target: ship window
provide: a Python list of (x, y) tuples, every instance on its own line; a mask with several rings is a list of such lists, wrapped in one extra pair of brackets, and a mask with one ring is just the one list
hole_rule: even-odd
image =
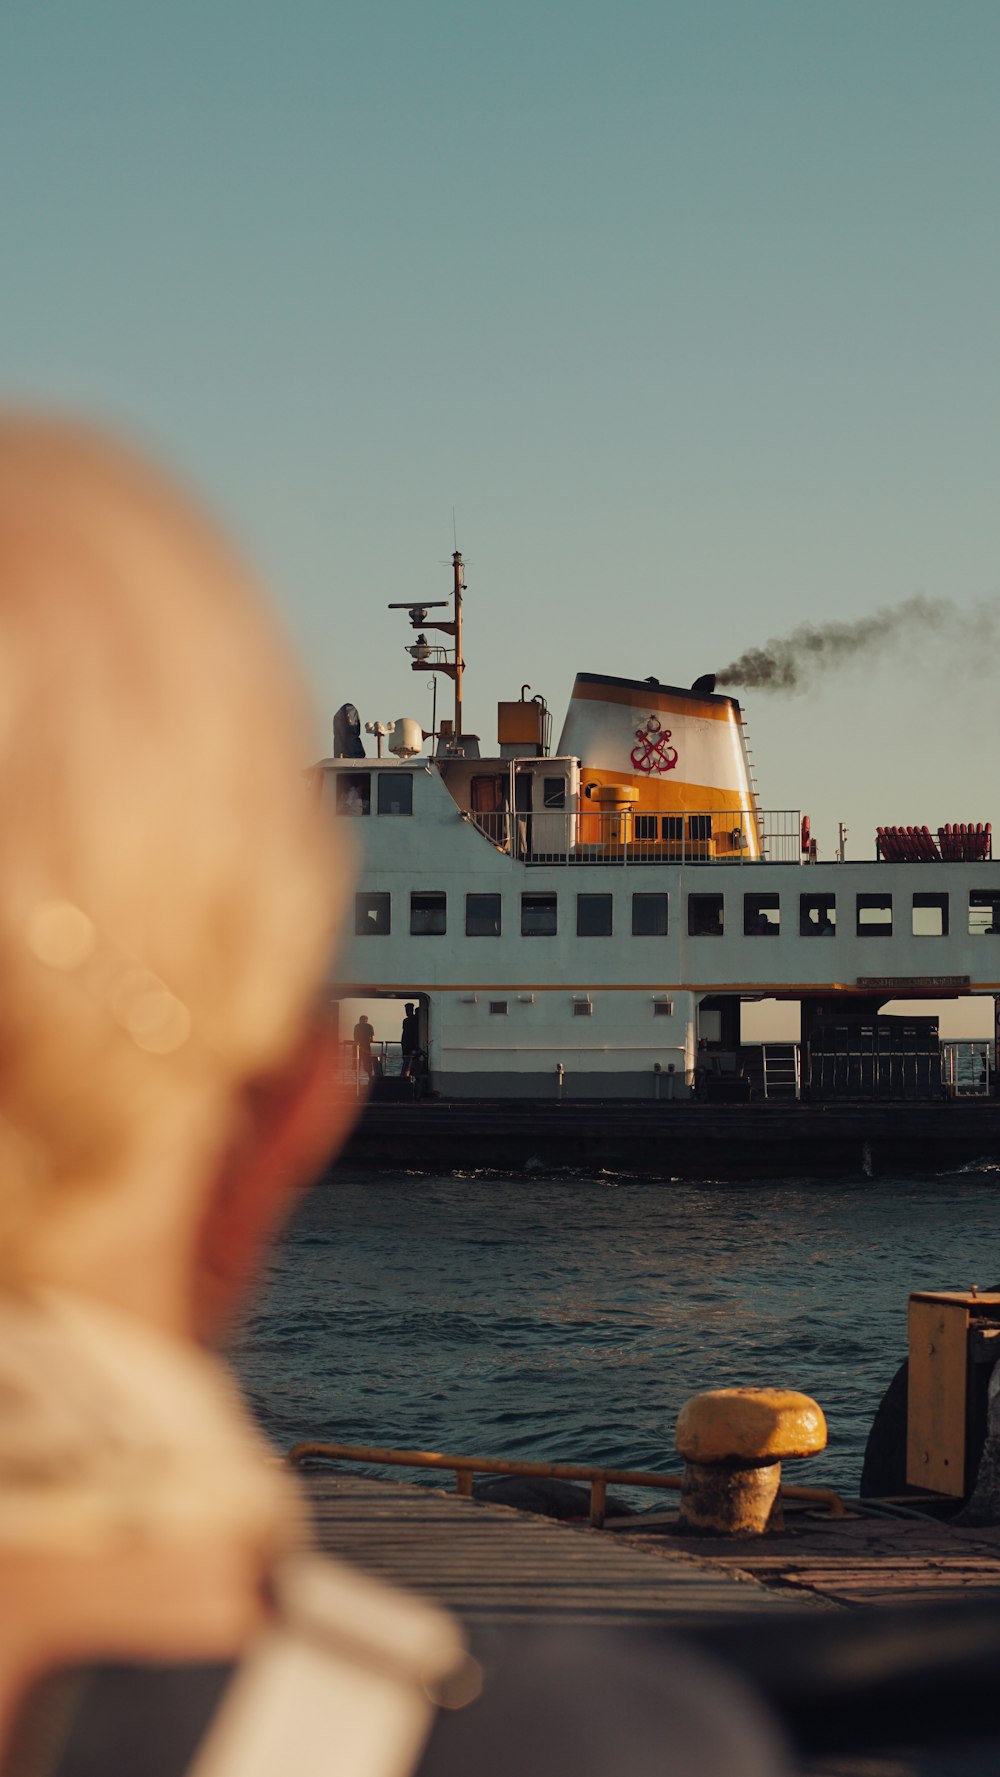
[(722, 936), (724, 931), (724, 903), (722, 894), (690, 894), (688, 898), (688, 932), (690, 936)]
[(693, 841), (706, 841), (712, 838), (712, 818), (710, 814), (690, 815), (688, 822), (688, 836)]
[(858, 936), (879, 936), (886, 937), (892, 935), (892, 898), (890, 894), (857, 894), (857, 924), (856, 928)]
[(505, 1000), (489, 1001), (489, 1010), (491, 1015), (506, 1015), (508, 1012), (508, 1002)]
[(502, 928), (501, 895), (497, 894), (466, 894), (466, 935), (471, 937), (486, 936), (500, 936)]
[(557, 930), (557, 897), (553, 894), (521, 894), (521, 933), (526, 936), (539, 935), (555, 935)]
[(410, 897), (410, 935), (443, 935), (446, 931), (446, 894), (442, 892), (426, 893), (414, 893)]
[(970, 935), (1000, 935), (1000, 892), (988, 890), (974, 890), (969, 892), (969, 920), (968, 927)]
[(832, 894), (802, 894), (800, 898), (800, 937), (835, 936), (836, 926), (836, 897)]
[(678, 844), (683, 842), (684, 834), (684, 821), (683, 816), (670, 815), (662, 817), (662, 837), (664, 841)]
[(391, 928), (391, 901), (389, 892), (362, 892), (355, 895), (355, 935), (388, 935)]
[(560, 810), (565, 808), (566, 796), (566, 779), (562, 777), (545, 777), (543, 781), (543, 805), (545, 809)]
[(398, 771), (385, 772), (378, 774), (378, 815), (412, 815), (413, 773)]
[(774, 893), (744, 895), (744, 935), (779, 935), (780, 925), (780, 903), (778, 894)]
[(336, 810), (338, 814), (359, 816), (371, 814), (371, 778), (369, 773), (336, 773)]
[(672, 1016), (674, 1008), (672, 1000), (666, 999), (655, 1000), (653, 1007), (654, 1015), (661, 1016)]
[(632, 936), (666, 936), (668, 929), (668, 897), (666, 893), (634, 893), (632, 897)]
[(592, 1004), (590, 1000), (576, 999), (573, 1004), (573, 1016), (590, 1017), (592, 1014)]
[(634, 835), (637, 840), (658, 840), (659, 818), (656, 814), (636, 814), (634, 818)]
[(612, 896), (608, 894), (577, 894), (577, 936), (612, 936)]
[(949, 934), (949, 896), (944, 893), (924, 893), (914, 892), (912, 900), (912, 933), (916, 936), (941, 937)]

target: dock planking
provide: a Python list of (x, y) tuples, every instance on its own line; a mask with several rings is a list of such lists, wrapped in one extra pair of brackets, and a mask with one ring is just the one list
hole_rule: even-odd
[[(717, 1566), (751, 1575), (764, 1584), (838, 1605), (895, 1607), (947, 1602), (970, 1596), (1000, 1600), (1000, 1527), (967, 1528), (931, 1519), (851, 1517), (836, 1521), (809, 1516), (789, 1523), (786, 1532), (741, 1543), (714, 1542), (711, 1558)], [(669, 1542), (670, 1550), (705, 1551), (705, 1539), (680, 1536), (669, 1526), (641, 1528), (642, 1520), (613, 1533), (636, 1547)]]
[(429, 1488), (339, 1474), (308, 1472), (302, 1478), (312, 1511), (316, 1539), (323, 1552), (355, 1564), (387, 1582), (433, 1599), (456, 1614), (470, 1629), (529, 1624), (607, 1627), (678, 1626), (758, 1613), (810, 1608), (807, 1594), (770, 1590), (756, 1578), (690, 1552), (664, 1547), (662, 1539), (642, 1548), (587, 1526), (570, 1525)]
[(681, 1625), (774, 1610), (912, 1605), (968, 1597), (1000, 1597), (1000, 1528), (967, 1528), (926, 1520), (855, 1517), (834, 1521), (803, 1514), (784, 1533), (746, 1541), (678, 1535), (675, 1519), (622, 1519), (604, 1531), (563, 1523), (436, 1489), (339, 1473), (312, 1471), (302, 1476), (321, 1550), (356, 1564), (389, 1583), (428, 1596), (455, 1612), (469, 1627), (525, 1623), (604, 1626)]

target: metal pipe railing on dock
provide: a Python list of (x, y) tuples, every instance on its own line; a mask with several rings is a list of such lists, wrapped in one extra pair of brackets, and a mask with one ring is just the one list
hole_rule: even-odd
[[(472, 1498), (474, 1475), (483, 1474), (574, 1481), (590, 1485), (589, 1523), (599, 1529), (605, 1521), (608, 1484), (673, 1491), (681, 1491), (682, 1476), (649, 1471), (567, 1463), (550, 1463), (449, 1455), (441, 1453), (305, 1441), (297, 1444), (287, 1454), (288, 1465), (296, 1467), (311, 1459), (451, 1471), (456, 1476), (456, 1494)], [(831, 1489), (781, 1484), (779, 1497), (824, 1507), (834, 1519), (846, 1516), (844, 1501)]]

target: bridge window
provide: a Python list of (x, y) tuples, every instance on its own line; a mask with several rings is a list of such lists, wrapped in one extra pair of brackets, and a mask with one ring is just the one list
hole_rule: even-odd
[(941, 937), (949, 935), (949, 896), (944, 893), (928, 893), (914, 892), (912, 899), (912, 934), (916, 936)]
[(389, 892), (360, 892), (355, 895), (355, 935), (389, 935), (391, 927), (391, 898)]
[(447, 896), (444, 892), (410, 893), (410, 935), (444, 935), (446, 931), (446, 916)]
[(521, 934), (525, 936), (544, 935), (555, 935), (557, 931), (557, 897), (553, 894), (521, 894)]
[(969, 894), (969, 919), (968, 928), (970, 935), (1000, 935), (1000, 891), (986, 890), (972, 890)]
[(336, 773), (336, 812), (340, 815), (369, 815), (371, 810), (371, 777), (369, 773)]
[(690, 936), (722, 936), (724, 932), (724, 902), (722, 894), (691, 894), (688, 898), (688, 932)]
[(577, 936), (611, 936), (613, 927), (612, 900), (611, 894), (577, 894)]
[(857, 936), (888, 937), (892, 935), (892, 897), (888, 894), (857, 894), (856, 900)]
[(836, 899), (835, 894), (800, 894), (800, 936), (805, 937), (834, 936), (836, 931)]
[(378, 815), (412, 815), (413, 776), (409, 771), (382, 772), (378, 776)]
[(688, 817), (688, 841), (687, 854), (692, 860), (707, 859), (712, 855), (714, 849), (712, 841), (712, 815), (692, 815)]
[(774, 893), (744, 895), (744, 935), (779, 935), (780, 925), (780, 902), (778, 894)]
[(502, 920), (501, 898), (500, 894), (466, 894), (466, 935), (471, 937), (488, 936), (501, 936)]
[(662, 840), (674, 844), (682, 844), (684, 836), (684, 817), (677, 815), (662, 816)]
[(636, 840), (656, 841), (659, 833), (659, 817), (654, 814), (635, 814), (634, 819), (634, 835)]
[(632, 936), (666, 936), (668, 931), (668, 897), (666, 893), (634, 893), (632, 897)]

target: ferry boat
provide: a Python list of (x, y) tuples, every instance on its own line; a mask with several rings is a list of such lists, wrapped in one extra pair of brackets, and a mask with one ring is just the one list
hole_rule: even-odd
[[(338, 998), (387, 999), (416, 1007), (416, 1055), (408, 1058), (406, 1081), (376, 1083), (382, 1093), (456, 1100), (744, 1100), (760, 1097), (931, 1099), (959, 1089), (939, 1042), (936, 1016), (884, 1013), (886, 1003), (991, 995), (1000, 1008), (1000, 867), (993, 863), (990, 826), (880, 829), (870, 861), (820, 860), (802, 812), (762, 808), (754, 781), (743, 710), (709, 675), (688, 688), (591, 672), (579, 672), (557, 743), (545, 702), (525, 685), (517, 698), (499, 704), (495, 747), (463, 729), (463, 563), (455, 552), (450, 598), (402, 606), (418, 639), (409, 647), (414, 671), (441, 673), (455, 685), (455, 714), (426, 733), (415, 719), (365, 724), (375, 750), (366, 754), (357, 712), (345, 704), (335, 720), (335, 753), (315, 767), (314, 780), (339, 820), (350, 821), (360, 858), (350, 931), (338, 965)], [(765, 998), (801, 1004), (801, 1042), (778, 1050), (771, 1065), (741, 1039), (741, 1006)], [(974, 1090), (994, 1091), (996, 1046), (983, 1043)]]

